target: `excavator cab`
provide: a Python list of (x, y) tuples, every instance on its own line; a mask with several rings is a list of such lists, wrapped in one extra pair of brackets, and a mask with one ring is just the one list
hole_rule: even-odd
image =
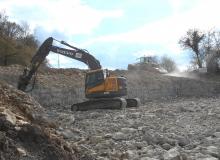
[(85, 84), (85, 88), (86, 98), (110, 98), (125, 96), (127, 95), (127, 91), (126, 80), (124, 77), (120, 77), (112, 76), (110, 75), (108, 70), (107, 70), (97, 69), (99, 70), (94, 70), (87, 73), (86, 75)]
[(104, 74), (102, 69), (98, 69), (100, 70), (91, 71), (86, 74), (85, 84), (85, 88), (87, 92), (88, 90), (97, 86), (103, 85), (105, 80)]

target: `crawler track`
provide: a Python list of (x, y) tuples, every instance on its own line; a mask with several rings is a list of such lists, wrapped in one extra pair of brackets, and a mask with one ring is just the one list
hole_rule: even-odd
[(84, 111), (98, 109), (121, 109), (126, 108), (127, 104), (126, 100), (123, 98), (103, 98), (101, 99), (96, 99), (90, 100), (80, 103), (74, 104), (71, 106), (71, 110), (74, 111)]
[(137, 107), (138, 107), (142, 104), (141, 103), (139, 98), (129, 98), (131, 99), (126, 99), (127, 104), (126, 108)]
[(135, 107), (139, 107), (140, 105), (140, 99), (138, 98), (129, 99), (119, 98), (102, 98), (100, 99), (96, 99), (90, 100), (83, 102), (74, 104), (71, 106), (71, 110), (74, 111), (84, 111), (98, 109), (114, 109), (112, 110), (119, 109)]

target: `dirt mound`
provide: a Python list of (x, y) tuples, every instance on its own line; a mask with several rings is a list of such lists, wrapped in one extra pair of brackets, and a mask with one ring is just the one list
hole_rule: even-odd
[(129, 64), (128, 66), (128, 70), (133, 71), (140, 71), (140, 70), (156, 73), (167, 73), (167, 71), (166, 71), (161, 67), (159, 66), (161, 65), (149, 63), (138, 63), (136, 64)]
[(32, 98), (26, 94), (22, 92), (18, 91), (12, 87), (0, 81), (0, 146), (0, 160), (7, 160), (9, 159), (14, 160), (20, 159), (53, 160), (71, 160), (79, 159), (79, 155), (68, 143), (64, 141), (62, 137), (56, 133), (56, 127), (55, 122), (50, 121), (46, 116), (43, 108)]
[(159, 100), (170, 99), (180, 97), (209, 97), (218, 96), (220, 93), (220, 85), (219, 81), (215, 80), (215, 81), (210, 80), (212, 76), (204, 78), (202, 77), (196, 79), (194, 78), (176, 77), (165, 75), (166, 74), (155, 73), (143, 70), (121, 71), (118, 70), (113, 73), (117, 75), (122, 75), (126, 77), (127, 78), (128, 86), (128, 96), (131, 97), (138, 97), (141, 99), (142, 103), (147, 103), (150, 101), (155, 100)]

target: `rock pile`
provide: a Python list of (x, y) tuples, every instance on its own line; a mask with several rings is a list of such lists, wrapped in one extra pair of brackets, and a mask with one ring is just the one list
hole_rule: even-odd
[(0, 81), (0, 160), (16, 160), (20, 159), (27, 160), (27, 159), (36, 160), (75, 160), (80, 159), (80, 154), (66, 142), (60, 135), (56, 134), (57, 125), (53, 122), (47, 119), (46, 115), (43, 108), (37, 103), (34, 99), (22, 92), (18, 91), (12, 87)]

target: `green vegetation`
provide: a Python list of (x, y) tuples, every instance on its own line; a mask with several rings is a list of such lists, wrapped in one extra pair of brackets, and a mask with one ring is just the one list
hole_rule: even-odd
[(0, 15), (0, 66), (5, 66), (13, 64), (27, 65), (30, 61), (38, 46), (38, 42), (34, 35), (31, 33), (29, 27), (27, 23), (20, 24), (14, 23), (16, 22), (11, 22), (8, 20), (8, 16), (3, 12), (1, 12)]

